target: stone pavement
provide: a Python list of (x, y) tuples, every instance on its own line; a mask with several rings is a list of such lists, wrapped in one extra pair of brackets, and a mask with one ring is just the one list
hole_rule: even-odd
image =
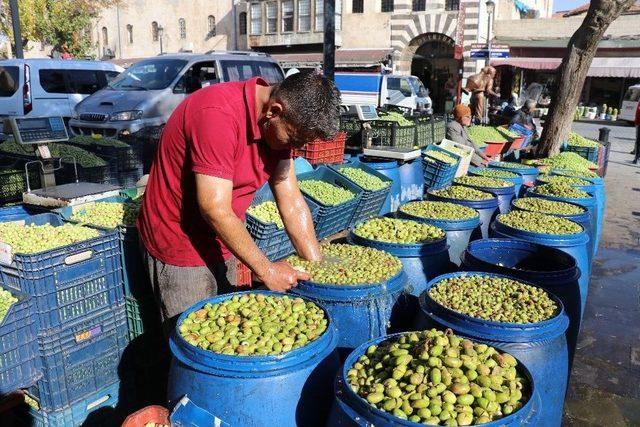
[[(600, 251), (594, 263), (589, 295), (565, 407), (565, 426), (596, 427), (640, 426), (640, 166), (631, 164), (635, 132), (633, 127), (609, 126), (611, 130), (610, 139), (612, 143), (608, 170), (606, 178), (607, 204)], [(580, 123), (575, 123), (573, 130), (589, 138), (598, 139), (598, 129), (603, 125)]]

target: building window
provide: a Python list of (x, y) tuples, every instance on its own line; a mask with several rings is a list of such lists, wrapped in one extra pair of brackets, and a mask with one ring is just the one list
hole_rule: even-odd
[(131, 44), (133, 43), (133, 28), (131, 24), (128, 24), (126, 27), (127, 37), (128, 43)]
[(187, 34), (186, 33), (186, 22), (184, 18), (180, 18), (178, 22), (179, 26), (180, 36), (181, 39), (186, 39)]
[(257, 35), (261, 34), (262, 30), (262, 8), (260, 3), (251, 4), (250, 13), (251, 11), (251, 18), (250, 35)]
[(216, 27), (215, 18), (213, 15), (209, 15), (207, 19), (208, 23), (208, 33), (209, 37), (213, 37), (216, 36)]
[(413, 0), (412, 9), (414, 11), (425, 11), (426, 9), (426, 0)]
[(155, 21), (153, 21), (151, 25), (152, 29), (152, 40), (155, 42), (159, 40), (158, 23)]
[(364, 0), (352, 0), (352, 13), (362, 13), (364, 12), (364, 8), (363, 4)]
[(311, 0), (298, 0), (298, 31), (306, 32), (311, 30)]
[(394, 0), (381, 0), (381, 12), (393, 12), (394, 10)]
[(102, 36), (103, 44), (104, 46), (108, 46), (109, 43), (108, 38), (108, 31), (106, 27), (102, 27)]
[(459, 10), (459, 0), (445, 0), (445, 10), (450, 11), (454, 11)]
[(342, 0), (335, 0), (335, 11), (334, 9), (335, 15), (335, 28), (336, 32), (341, 30), (342, 16)]
[(324, 29), (324, 0), (315, 0), (315, 31), (323, 31)]
[(239, 34), (242, 35), (246, 35), (247, 33), (247, 13), (242, 11), (239, 15)]
[(277, 2), (267, 2), (266, 5), (266, 17), (267, 25), (266, 32), (271, 34), (277, 32)]
[(293, 0), (284, 0), (281, 4), (282, 9), (281, 14), (282, 12), (282, 32), (292, 32), (294, 28), (294, 9)]

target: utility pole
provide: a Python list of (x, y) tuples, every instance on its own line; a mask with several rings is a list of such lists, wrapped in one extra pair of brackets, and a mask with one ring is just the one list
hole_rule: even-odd
[(12, 22), (14, 38), (15, 48), (15, 54), (16, 58), (20, 59), (24, 58), (24, 54), (22, 41), (20, 19), (19, 15), (18, 0), (9, 0)]
[(122, 48), (121, 38), (120, 17), (120, 13), (119, 6), (120, 5), (116, 4), (117, 24), (117, 30), (118, 46), (119, 58), (122, 59)]
[(331, 80), (334, 80), (335, 64), (335, 0), (324, 0), (324, 34), (323, 57), (324, 76)]

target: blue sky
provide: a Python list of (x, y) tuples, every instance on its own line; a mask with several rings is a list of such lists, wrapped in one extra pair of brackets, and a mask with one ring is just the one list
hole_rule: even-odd
[(556, 11), (565, 10), (569, 10), (582, 5), (583, 4), (587, 2), (587, 0), (555, 0), (553, 10)]

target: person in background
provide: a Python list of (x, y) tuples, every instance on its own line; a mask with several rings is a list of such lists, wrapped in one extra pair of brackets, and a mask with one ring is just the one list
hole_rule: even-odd
[(536, 108), (536, 101), (529, 98), (517, 113), (511, 118), (510, 124), (518, 124), (530, 130), (534, 131), (534, 139), (538, 139), (539, 135), (537, 131), (537, 128), (532, 115)]
[(636, 127), (636, 131), (635, 152), (635, 157), (633, 163), (637, 165), (640, 158), (640, 103), (638, 103), (636, 111), (634, 123)]
[(459, 104), (453, 110), (454, 121), (448, 122), (446, 130), (446, 139), (456, 142), (474, 149), (474, 153), (470, 162), (475, 166), (480, 166), (489, 160), (485, 155), (470, 137), (466, 129), (471, 123), (471, 110), (467, 105)]

